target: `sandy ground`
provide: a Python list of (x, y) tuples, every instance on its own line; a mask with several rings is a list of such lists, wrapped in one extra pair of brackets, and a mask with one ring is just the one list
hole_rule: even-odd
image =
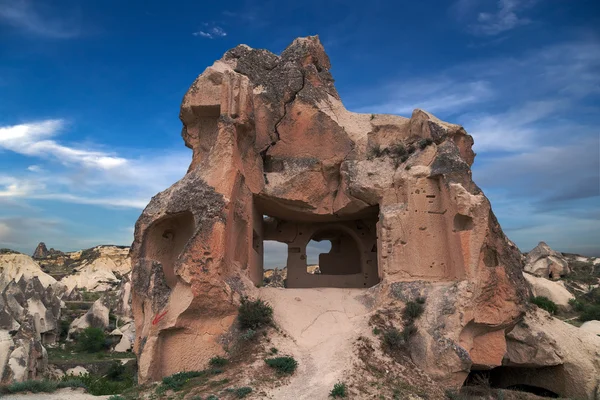
[(273, 306), (275, 320), (278, 326), (289, 338), (274, 338), (273, 345), (279, 349), (279, 354), (292, 355), (298, 362), (298, 368), (287, 385), (273, 389), (268, 394), (271, 399), (326, 399), (334, 384), (343, 378), (345, 372), (351, 370), (353, 365), (357, 360), (353, 347), (354, 340), (360, 335), (369, 330), (368, 324), (369, 310), (361, 301), (367, 291), (359, 289), (345, 289), (325, 288), (303, 289), (262, 288), (259, 295)]
[(13, 400), (96, 400), (107, 399), (111, 396), (94, 396), (83, 392), (83, 389), (73, 389), (67, 388), (65, 389), (60, 389), (53, 393), (32, 393), (8, 395), (2, 396), (2, 399)]

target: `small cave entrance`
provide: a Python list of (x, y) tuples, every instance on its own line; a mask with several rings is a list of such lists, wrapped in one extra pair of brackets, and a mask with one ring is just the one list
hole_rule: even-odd
[(541, 397), (554, 398), (559, 398), (560, 386), (562, 381), (559, 376), (562, 370), (560, 366), (552, 367), (534, 368), (502, 366), (487, 370), (475, 370), (471, 371), (464, 382), (462, 391), (468, 394), (477, 395), (481, 395), (494, 389), (501, 389), (534, 394)]
[(193, 235), (195, 223), (193, 214), (188, 211), (183, 212), (163, 217), (152, 224), (148, 229), (146, 233), (145, 246), (143, 252), (143, 257), (161, 263), (167, 285), (172, 289), (177, 284), (177, 276), (175, 272), (175, 264), (180, 254), (189, 240)]
[(378, 209), (360, 215), (355, 219), (331, 219), (317, 220), (295, 216), (283, 218), (259, 213), (254, 217), (255, 222), (253, 231), (252, 246), (257, 257), (256, 265), (261, 266), (264, 272), (263, 283), (269, 286), (281, 286), (289, 288), (331, 287), (346, 288), (367, 288), (373, 286), (379, 282), (376, 226), (378, 221)]

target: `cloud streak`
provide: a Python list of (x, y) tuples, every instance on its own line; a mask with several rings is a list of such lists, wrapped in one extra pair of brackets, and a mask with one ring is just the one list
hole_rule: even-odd
[(75, 146), (67, 146), (59, 143), (51, 138), (64, 128), (64, 120), (47, 120), (16, 125), (0, 127), (0, 150), (10, 151), (35, 160), (36, 164), (20, 170), (13, 170), (8, 174), (0, 175), (0, 198), (15, 198), (55, 201), (104, 206), (108, 207), (143, 208), (155, 193), (165, 189), (184, 175), (190, 160), (190, 154), (186, 151), (163, 152), (159, 153), (147, 151), (144, 155), (134, 158), (123, 157), (113, 153)]
[(103, 152), (79, 149), (62, 145), (48, 138), (56, 135), (64, 126), (64, 121), (59, 119), (57, 120), (47, 120), (10, 126), (0, 127), (0, 148), (12, 151), (26, 156), (47, 157), (53, 157), (65, 164), (72, 163), (92, 168), (109, 169), (123, 166), (127, 162), (123, 158), (112, 156)]
[(26, 32), (43, 37), (54, 39), (68, 39), (78, 36), (80, 32), (71, 19), (67, 20), (63, 14), (59, 19), (51, 14), (54, 14), (48, 10), (43, 9), (37, 4), (34, 6), (32, 2), (28, 0), (0, 0), (0, 21)]
[[(479, 36), (495, 36), (528, 24), (532, 23), (532, 20), (522, 15), (526, 10), (534, 6), (538, 0), (499, 0), (492, 3), (491, 1), (458, 0), (452, 7), (455, 13), (461, 22), (470, 20), (473, 22), (468, 23), (468, 31), (472, 34)], [(482, 7), (493, 3), (495, 7), (483, 11)]]
[(222, 28), (218, 26), (214, 26), (214, 27), (204, 30), (197, 31), (192, 33), (193, 36), (197, 36), (212, 39), (223, 37), (227, 36), (227, 32), (225, 32)]

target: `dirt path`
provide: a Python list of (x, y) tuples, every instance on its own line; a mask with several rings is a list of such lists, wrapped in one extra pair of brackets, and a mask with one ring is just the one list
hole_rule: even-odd
[(332, 288), (310, 289), (296, 289), (262, 288), (259, 295), (273, 306), (275, 321), (281, 329), (291, 340), (283, 338), (274, 338), (273, 345), (279, 349), (279, 353), (291, 355), (298, 361), (298, 368), (287, 385), (269, 391), (269, 399), (327, 399), (330, 391), (335, 383), (342, 379), (344, 372), (351, 369), (356, 360), (352, 345), (356, 338), (368, 329), (369, 310), (361, 301), (366, 292), (359, 289), (336, 289)]
[(29, 393), (9, 395), (2, 396), (2, 399), (11, 400), (98, 400), (107, 399), (111, 396), (94, 396), (90, 394), (84, 393), (83, 389), (73, 389), (68, 388), (64, 389), (60, 389), (53, 393)]

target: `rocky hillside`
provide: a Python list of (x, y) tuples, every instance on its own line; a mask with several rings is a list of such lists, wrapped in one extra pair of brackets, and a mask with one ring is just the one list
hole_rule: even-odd
[[(0, 368), (2, 383), (21, 382), (30, 379), (62, 375), (66, 373), (88, 371), (97, 372), (106, 369), (111, 359), (129, 359), (133, 356), (131, 349), (135, 334), (131, 311), (131, 292), (129, 251), (128, 247), (100, 246), (75, 252), (63, 252), (52, 249), (48, 250), (43, 242), (34, 250), (34, 257), (5, 249), (0, 252)], [(100, 335), (105, 336), (97, 357), (86, 355), (87, 351), (81, 352), (81, 338), (87, 334), (86, 328), (97, 328)]]
[(552, 249), (543, 241), (537, 246), (524, 256), (526, 261), (524, 269), (524, 276), (531, 286), (534, 297), (533, 301), (540, 307), (568, 323), (600, 336), (600, 258), (592, 257), (585, 257), (577, 254), (561, 253)]

